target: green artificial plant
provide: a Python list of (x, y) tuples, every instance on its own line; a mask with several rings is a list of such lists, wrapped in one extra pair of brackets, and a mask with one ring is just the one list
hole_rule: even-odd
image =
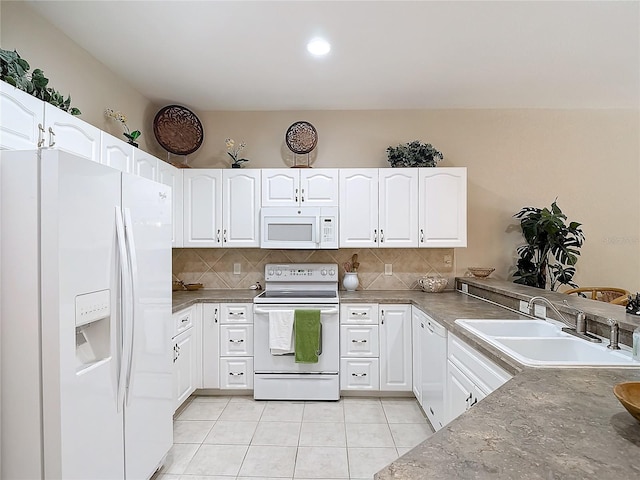
[(583, 245), (585, 238), (578, 222), (564, 223), (568, 219), (554, 201), (550, 208), (523, 207), (514, 217), (519, 218), (523, 236), (527, 244), (518, 247), (517, 252), (519, 256), (517, 263), (517, 270), (514, 275), (516, 283), (544, 289), (549, 285), (551, 290), (555, 290), (561, 285), (568, 285), (575, 288), (579, 286), (572, 280), (576, 271), (575, 267), (580, 253), (579, 248)]
[(442, 153), (436, 149), (430, 144), (425, 144), (417, 140), (394, 147), (390, 146), (386, 149), (388, 157), (388, 160), (392, 167), (435, 167), (438, 161), (444, 158)]
[(24, 91), (73, 115), (81, 115), (80, 110), (71, 106), (71, 97), (69, 96), (65, 99), (63, 95), (58, 91), (48, 86), (49, 79), (45, 77), (42, 69), (34, 69), (29, 75), (30, 64), (15, 51), (9, 51), (0, 48), (0, 80), (4, 81), (17, 88)]

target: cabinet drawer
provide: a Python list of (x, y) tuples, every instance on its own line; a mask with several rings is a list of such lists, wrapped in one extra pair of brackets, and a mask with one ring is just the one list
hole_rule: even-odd
[(379, 346), (378, 325), (341, 325), (340, 339), (341, 345), (341, 356), (354, 357), (379, 357)]
[(253, 356), (253, 325), (220, 325), (220, 356)]
[(346, 358), (341, 358), (340, 382), (342, 390), (379, 390), (379, 360), (375, 358), (356, 359)]
[(220, 389), (253, 389), (253, 357), (235, 357), (233, 358), (220, 358)]
[(194, 307), (189, 307), (189, 308), (179, 311), (173, 314), (174, 328), (174, 337), (184, 331), (193, 326)]
[(340, 320), (342, 324), (378, 324), (378, 304), (347, 304), (341, 306)]
[(487, 394), (498, 388), (512, 377), (510, 374), (483, 355), (476, 351), (451, 333), (448, 337), (448, 359), (455, 365)]
[(222, 324), (231, 323), (253, 323), (253, 304), (244, 303), (232, 304), (221, 304), (221, 316), (220, 320)]

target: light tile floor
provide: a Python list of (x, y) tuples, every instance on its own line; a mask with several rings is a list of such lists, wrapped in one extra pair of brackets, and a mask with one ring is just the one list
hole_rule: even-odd
[(346, 397), (337, 402), (304, 402), (256, 401), (249, 397), (200, 397), (193, 397), (174, 421), (174, 444), (161, 471), (152, 480), (238, 480), (305, 479), (326, 480), (349, 479), (353, 480), (372, 479), (375, 473), (431, 435), (432, 429), (414, 398), (374, 398)]

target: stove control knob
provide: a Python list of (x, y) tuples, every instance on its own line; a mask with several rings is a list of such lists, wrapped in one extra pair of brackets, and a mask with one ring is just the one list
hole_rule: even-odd
[(334, 276), (335, 274), (335, 272), (332, 268), (330, 271), (329, 269), (329, 274), (330, 276)]
[(274, 270), (269, 270), (268, 273), (268, 275), (272, 276), (273, 274), (274, 276)]
[(327, 270), (326, 269), (322, 269), (321, 271), (321, 275), (324, 276), (328, 275), (327, 274)]
[(282, 275), (282, 271), (281, 270), (277, 270), (276, 273), (277, 276), (281, 276)]

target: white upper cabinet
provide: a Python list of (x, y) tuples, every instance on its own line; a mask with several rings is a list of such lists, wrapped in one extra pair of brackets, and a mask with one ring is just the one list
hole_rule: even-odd
[(134, 173), (134, 147), (131, 145), (105, 132), (101, 132), (101, 154), (100, 163), (111, 167), (126, 173)]
[(187, 169), (183, 172), (184, 200), (184, 224), (183, 247), (259, 247), (260, 170)]
[(379, 170), (379, 226), (378, 241), (380, 247), (395, 248), (418, 247), (418, 170), (413, 168), (391, 168)]
[(419, 168), (419, 247), (467, 247), (467, 169), (463, 167)]
[(21, 91), (4, 82), (0, 81), (0, 149), (19, 150), (35, 149), (44, 146), (45, 139), (44, 120), (44, 103), (31, 95)]
[(183, 247), (222, 247), (222, 169), (185, 169), (183, 173), (184, 201), (183, 207), (184, 211), (183, 242)]
[(50, 104), (45, 103), (45, 127), (46, 131), (44, 148), (56, 148), (99, 163), (101, 158), (101, 130), (75, 116), (69, 114)]
[(231, 169), (222, 171), (223, 177), (223, 232), (222, 239), (224, 247), (259, 247), (260, 175), (260, 169)]
[(340, 248), (373, 247), (378, 246), (378, 169), (339, 169), (339, 224)]
[(155, 181), (159, 181), (158, 166), (160, 161), (154, 156), (134, 147), (133, 162), (134, 173), (138, 176)]
[(418, 246), (418, 169), (341, 169), (339, 186), (340, 190), (340, 248), (367, 247), (378, 247), (397, 248)]
[(262, 206), (338, 206), (338, 169), (262, 169)]
[[(183, 246), (183, 177), (182, 170), (175, 167), (164, 161), (158, 160), (158, 176), (157, 181), (172, 188), (172, 205), (172, 247), (179, 248)], [(137, 154), (134, 151), (134, 162)]]

